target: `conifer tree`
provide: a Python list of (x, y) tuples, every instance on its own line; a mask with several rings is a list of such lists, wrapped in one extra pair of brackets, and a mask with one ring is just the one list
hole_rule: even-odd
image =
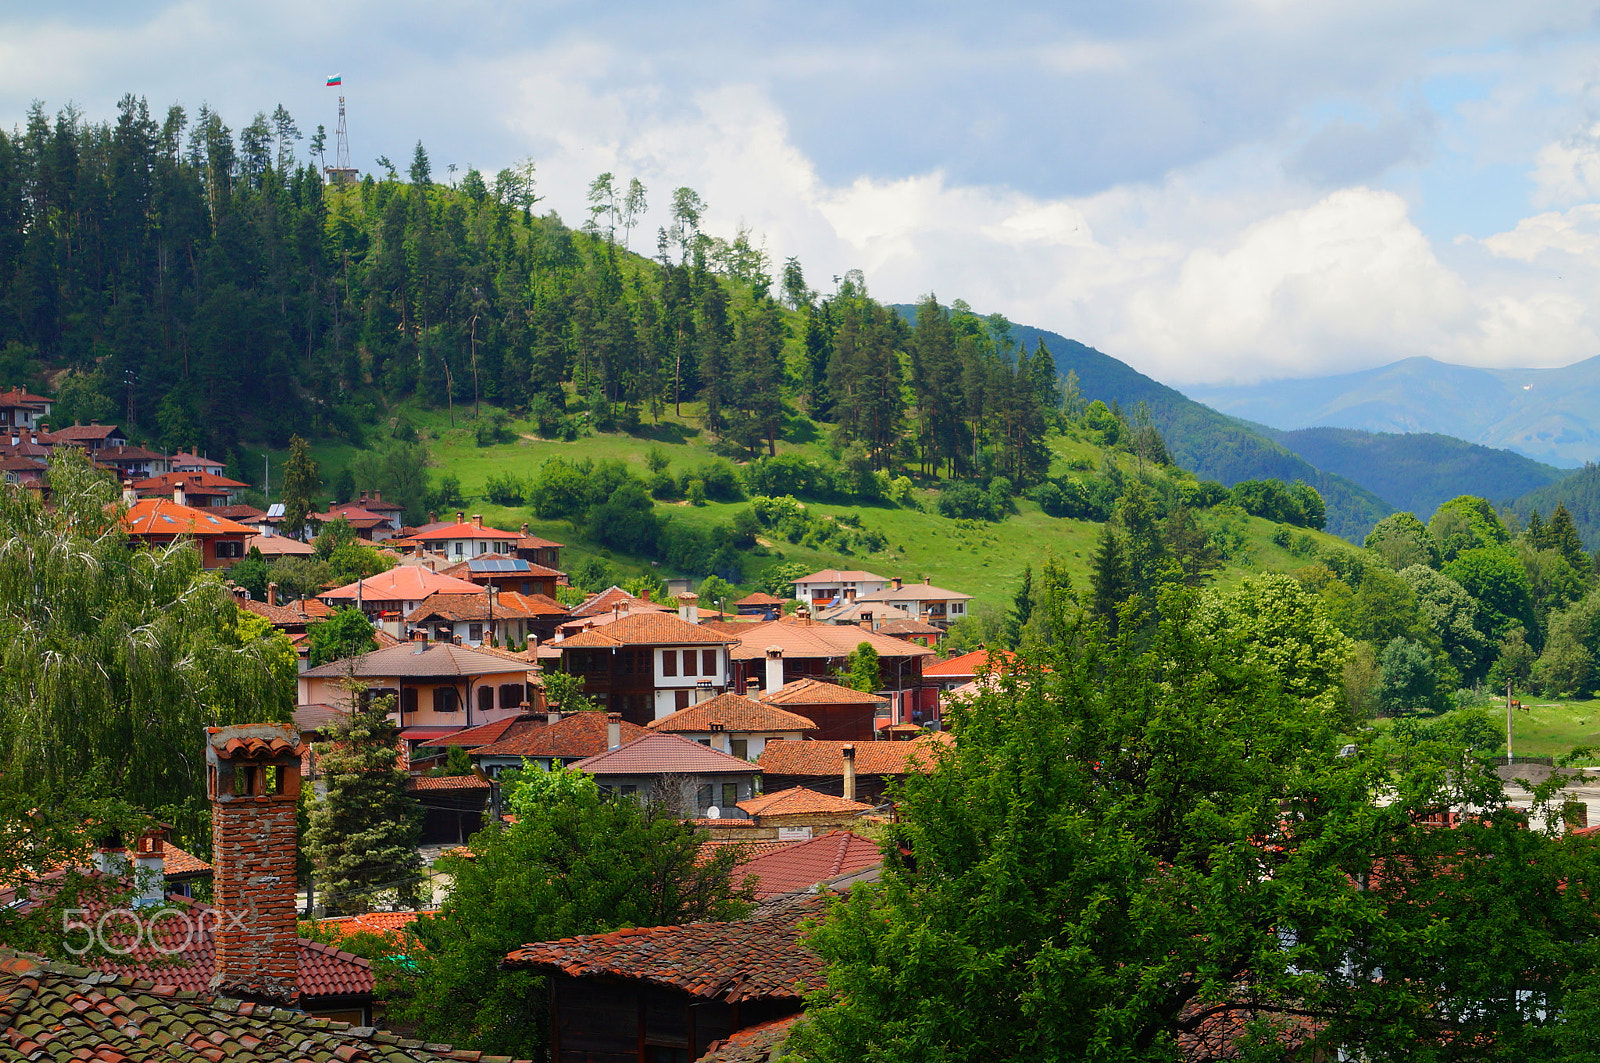
[(399, 766), (399, 727), (388, 718), (393, 707), (391, 698), (357, 699), (352, 713), (324, 729), (325, 740), (313, 744), (326, 789), (312, 806), (306, 844), (329, 914), (352, 914), (373, 910), (392, 899), (402, 907), (415, 908), (424, 900), (421, 885), (422, 861), (417, 851), (423, 811), (405, 788), (407, 776)]
[(308, 441), (295, 434), (290, 441), (290, 452), (284, 467), (281, 495), (285, 507), (283, 530), (286, 535), (300, 536), (307, 526), (307, 517), (314, 510), (313, 494), (321, 482), (316, 461), (311, 455)]

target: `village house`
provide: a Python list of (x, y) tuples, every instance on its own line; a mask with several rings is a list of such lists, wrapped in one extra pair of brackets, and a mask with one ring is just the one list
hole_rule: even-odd
[(755, 886), (757, 901), (767, 901), (846, 876), (853, 876), (881, 865), (883, 858), (879, 843), (847, 830), (833, 830), (812, 838), (772, 847), (736, 866), (731, 879), (736, 883)]
[(328, 511), (308, 514), (307, 519), (313, 535), (321, 534), (328, 525), (342, 521), (352, 529), (358, 538), (368, 542), (386, 542), (396, 537), (399, 530), (392, 526), (389, 515), (371, 511), (355, 503), (345, 503), (330, 507)]
[(470, 522), (465, 520), (464, 513), (457, 512), (455, 523), (416, 532), (407, 540), (426, 552), (442, 555), (452, 561), (461, 561), (490, 554), (510, 554), (518, 541), (522, 538), (520, 534), (484, 526), (481, 515), (474, 514)]
[(130, 504), (122, 522), (130, 537), (149, 545), (166, 545), (179, 539), (188, 538), (200, 552), (203, 569), (229, 568), (245, 556), (245, 541), (254, 534), (252, 529), (201, 509), (193, 508), (168, 498), (141, 499)]
[(528, 723), (517, 723), (488, 743), (477, 745), (468, 751), (472, 762), (493, 778), (508, 769), (520, 768), (525, 761), (549, 772), (573, 765), (649, 734), (645, 728), (623, 720), (620, 714), (589, 711), (569, 714), (545, 713), (542, 720), (535, 714)]
[(169, 462), (171, 471), (178, 472), (190, 472), (210, 474), (221, 476), (225, 471), (226, 467), (225, 463), (191, 452), (180, 451), (170, 456)]
[(247, 484), (211, 473), (186, 471), (164, 473), (134, 482), (131, 487), (140, 498), (171, 497), (196, 508), (215, 508), (235, 505), (238, 490), (248, 488)]
[(925, 664), (923, 671), (924, 678), (929, 684), (944, 692), (954, 691), (973, 682), (981, 674), (1004, 674), (1017, 658), (1012, 651), (981, 649), (944, 660)]
[(754, 617), (764, 620), (776, 620), (782, 615), (784, 600), (762, 591), (757, 591), (733, 603), (738, 615), (742, 617)]
[(666, 804), (689, 818), (719, 817), (744, 818), (737, 803), (758, 793), (761, 770), (753, 763), (704, 746), (679, 735), (651, 733), (568, 766), (593, 776), (602, 789)]
[(729, 650), (738, 640), (694, 622), (695, 606), (689, 601), (681, 615), (655, 611), (632, 614), (553, 643), (550, 648), (559, 652), (562, 669), (585, 680), (584, 693), (629, 721), (641, 725), (724, 692), (728, 687)]
[(466, 580), (484, 587), (493, 586), (502, 591), (512, 591), (525, 595), (542, 595), (554, 600), (558, 586), (565, 578), (565, 573), (519, 558), (500, 555), (492, 555), (470, 559), (436, 571), (443, 575)]
[(752, 759), (758, 756), (770, 741), (798, 741), (817, 729), (817, 724), (807, 717), (765, 704), (753, 695), (736, 694), (731, 691), (654, 720), (648, 724), (649, 729), (658, 733), (677, 734), (741, 759)]
[(115, 472), (119, 480), (144, 480), (171, 471), (169, 462), (165, 454), (134, 445), (103, 447), (94, 457), (95, 465)]
[(531, 534), (527, 523), (522, 523), (520, 531), (520, 536), (515, 543), (513, 552), (517, 557), (537, 565), (556, 570), (560, 569), (559, 551), (563, 548), (563, 544), (542, 538)]
[(777, 791), (793, 787), (803, 787), (817, 792), (853, 800), (880, 802), (890, 782), (902, 779), (910, 773), (929, 773), (935, 765), (940, 744), (953, 741), (948, 733), (938, 731), (908, 742), (843, 742), (818, 740), (768, 744), (758, 760), (768, 789)]
[(322, 704), (347, 712), (352, 704), (351, 679), (366, 685), (359, 696), (366, 699), (388, 696), (395, 700), (391, 717), (400, 725), (408, 762), (416, 748), (444, 735), (542, 708), (540, 687), (530, 682), (529, 662), (461, 646), (417, 639), (309, 669), (299, 675), (298, 705)]
[(844, 828), (859, 821), (863, 816), (874, 811), (874, 805), (825, 794), (803, 787), (791, 787), (740, 802), (739, 806), (757, 828), (775, 828), (775, 837), (781, 841), (809, 840), (817, 829), (830, 830)]
[(967, 615), (967, 605), (974, 597), (970, 595), (933, 586), (928, 576), (919, 584), (903, 584), (900, 578), (896, 577), (889, 588), (859, 595), (857, 600), (863, 603), (875, 603), (894, 607), (905, 613), (907, 617), (945, 630)]
[(335, 608), (353, 606), (358, 608), (375, 624), (397, 637), (405, 638), (404, 619), (433, 595), (442, 594), (477, 595), (482, 589), (470, 582), (440, 575), (422, 566), (410, 565), (397, 565), (391, 569), (351, 584), (322, 593), (319, 597), (326, 605)]
[(880, 694), (858, 691), (838, 683), (812, 677), (806, 677), (780, 686), (762, 695), (763, 703), (810, 720), (817, 730), (808, 737), (831, 740), (873, 740), (882, 724), (891, 720), (892, 698)]
[(0, 393), (0, 435), (4, 434), (5, 430), (16, 429), (30, 433), (39, 428), (41, 421), (49, 416), (54, 400), (46, 397), (32, 394), (20, 388), (13, 388)]
[(795, 599), (809, 607), (814, 615), (819, 610), (852, 601), (862, 595), (882, 590), (890, 585), (890, 580), (872, 573), (858, 570), (843, 570), (825, 569), (794, 581)]
[(125, 447), (129, 441), (117, 425), (101, 425), (98, 420), (94, 420), (88, 425), (75, 425), (48, 432), (46, 425), (39, 425), (39, 442), (49, 446), (81, 446), (94, 458), (104, 449)]
[(432, 638), (478, 647), (492, 640), (497, 646), (514, 647), (527, 643), (532, 635), (534, 622), (546, 616), (566, 617), (565, 609), (549, 599), (541, 601), (513, 591), (501, 592), (489, 587), (485, 592), (474, 594), (445, 593), (432, 595), (405, 617), (405, 622), (411, 630), (425, 629)]

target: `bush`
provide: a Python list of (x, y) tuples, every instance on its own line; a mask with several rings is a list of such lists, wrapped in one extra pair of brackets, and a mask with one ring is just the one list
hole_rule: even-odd
[(998, 520), (992, 497), (977, 485), (967, 481), (949, 481), (941, 489), (937, 504), (938, 513), (944, 517), (989, 521)]
[(509, 507), (522, 505), (526, 498), (527, 491), (525, 482), (513, 473), (508, 472), (502, 475), (488, 477), (485, 488), (485, 498), (495, 505)]

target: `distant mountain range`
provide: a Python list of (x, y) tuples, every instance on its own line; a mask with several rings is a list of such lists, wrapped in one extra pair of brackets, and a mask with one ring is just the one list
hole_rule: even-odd
[(1385, 433), (1439, 433), (1489, 447), (1508, 449), (1553, 466), (1573, 468), (1600, 457), (1600, 360), (1599, 356), (1565, 367), (1550, 369), (1485, 369), (1453, 365), (1420, 356), (1352, 374), (1234, 386), (1197, 385), (1185, 389), (1189, 397), (1225, 413), (1286, 431), (1314, 427), (1352, 428)]

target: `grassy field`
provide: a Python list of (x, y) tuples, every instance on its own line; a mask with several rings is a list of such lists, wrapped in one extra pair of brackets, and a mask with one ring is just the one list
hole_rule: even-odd
[[(1578, 747), (1594, 748), (1598, 754), (1581, 762), (1586, 765), (1600, 765), (1600, 699), (1580, 700), (1558, 700), (1522, 696), (1522, 701), (1527, 710), (1515, 712), (1513, 725), (1514, 753), (1519, 756), (1561, 756)], [(1503, 724), (1505, 713), (1502, 701), (1486, 710), (1498, 724)]]
[[(851, 517), (882, 533), (888, 544), (882, 552), (845, 554), (815, 550), (779, 541), (746, 572), (749, 579), (764, 566), (792, 560), (813, 567), (859, 568), (912, 581), (928, 577), (937, 585), (975, 595), (979, 604), (1007, 608), (1025, 567), (1052, 555), (1064, 562), (1077, 587), (1085, 588), (1100, 526), (1096, 523), (1047, 517), (1032, 501), (1018, 499), (1018, 513), (995, 525), (950, 521), (933, 512), (934, 490), (916, 492), (923, 509), (807, 503), (815, 514)], [(571, 442), (540, 438), (526, 422), (511, 421), (516, 441), (478, 448), (470, 428), (470, 409), (457, 411), (453, 426), (446, 412), (408, 409), (403, 412), (430, 450), (433, 480), (450, 473), (459, 479), (470, 513), (482, 513), (486, 524), (514, 530), (526, 521), (534, 533), (568, 544), (562, 561), (569, 569), (591, 554), (605, 557), (627, 573), (653, 571), (662, 576), (680, 575), (598, 549), (565, 522), (537, 520), (528, 507), (508, 508), (491, 505), (482, 496), (489, 477), (511, 473), (526, 479), (550, 458), (620, 460), (644, 477), (647, 451), (655, 446), (666, 456), (673, 475), (723, 457), (698, 425), (696, 406), (685, 403), (683, 418), (666, 417), (636, 434), (592, 433)], [(1219, 586), (1229, 587), (1254, 571), (1293, 571), (1307, 561), (1270, 542), (1275, 525), (1257, 518), (1234, 518), (1245, 545), (1216, 579)], [(1073, 467), (1098, 469), (1104, 457), (1098, 446), (1085, 440), (1052, 435), (1052, 473), (1061, 474)], [(699, 507), (665, 501), (656, 507), (662, 517), (709, 527), (727, 522), (744, 503), (712, 503)], [(779, 452), (827, 461), (830, 456), (819, 426), (797, 417), (779, 444)], [(326, 443), (312, 447), (327, 484), (359, 453), (353, 446)], [(1309, 532), (1317, 545), (1344, 544), (1336, 537)], [(1118, 458), (1125, 472), (1135, 473), (1133, 459), (1123, 454)], [(272, 453), (276, 481), (285, 453)], [(259, 453), (246, 458), (260, 468)]]

